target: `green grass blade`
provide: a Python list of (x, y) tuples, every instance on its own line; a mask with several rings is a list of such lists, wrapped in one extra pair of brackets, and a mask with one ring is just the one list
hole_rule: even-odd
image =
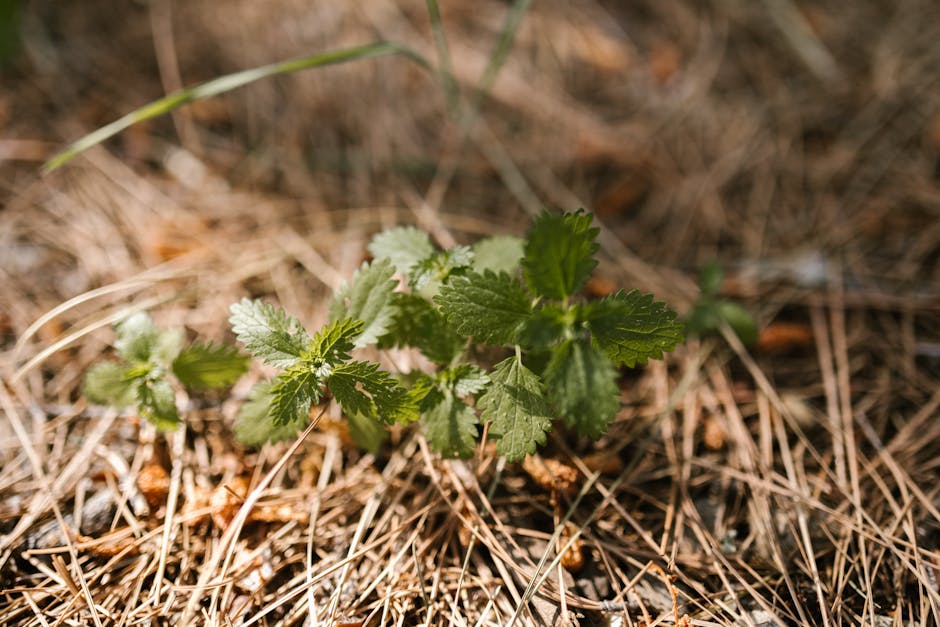
[(514, 45), (516, 35), (523, 18), (533, 0), (516, 0), (511, 7), (502, 28), (499, 39), (491, 55), (477, 88), (477, 101), (474, 108), (478, 109), (484, 99), (489, 92), (498, 74)]
[(363, 46), (317, 54), (258, 67), (222, 76), (198, 85), (180, 90), (148, 104), (85, 136), (51, 158), (44, 166), (44, 171), (48, 172), (56, 169), (86, 150), (106, 140), (136, 123), (163, 115), (189, 103), (216, 96), (268, 77), (357, 60), (389, 55), (401, 55), (428, 69), (429, 64), (422, 56), (407, 47), (391, 42), (377, 42)]
[(438, 58), (439, 73), (445, 90), (449, 111), (454, 111), (458, 104), (459, 95), (456, 80), (454, 76), (449, 48), (443, 26), (439, 3), (435, 0), (426, 0), (430, 23)]

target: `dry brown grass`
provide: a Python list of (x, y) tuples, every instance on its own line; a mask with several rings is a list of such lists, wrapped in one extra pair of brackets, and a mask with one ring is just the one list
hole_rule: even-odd
[[(570, 624), (675, 625), (934, 625), (940, 623), (940, 500), (937, 490), (940, 416), (940, 13), (933, 2), (636, 2), (535, 3), (466, 145), (433, 78), (396, 59), (381, 59), (267, 81), (128, 132), (49, 177), (38, 177), (39, 162), (56, 147), (177, 86), (272, 60), (388, 37), (434, 55), (424, 4), (415, 0), (344, 2), (156, 2), (134, 5), (28, 6), (24, 25), (25, 55), (2, 79), (0, 95), (0, 413), (0, 624), (438, 625)], [(355, 450), (327, 417), (296, 443), (246, 451), (231, 438), (232, 419), (258, 369), (227, 396), (187, 400), (186, 428), (165, 438), (132, 417), (88, 406), (80, 395), (81, 376), (107, 349), (110, 323), (134, 307), (203, 339), (225, 339), (227, 305), (247, 294), (276, 300), (311, 327), (325, 320), (324, 297), (361, 262), (370, 234), (397, 223), (418, 223), (444, 245), (496, 232), (518, 232), (543, 204), (592, 207), (604, 225), (602, 278), (654, 292), (685, 311), (694, 299), (697, 267), (718, 257), (730, 272), (723, 291), (754, 310), (766, 334), (761, 351), (748, 351), (733, 339), (688, 342), (664, 362), (626, 376), (623, 411), (608, 435), (596, 445), (557, 435), (541, 455), (578, 473), (573, 490), (543, 488), (519, 466), (501, 464), (487, 447), (468, 462), (441, 462), (413, 430), (393, 433), (394, 445), (375, 458)], [(494, 0), (443, 7), (455, 75), (469, 93), (486, 64), (507, 5)], [(566, 572), (557, 556), (582, 542), (582, 569)]]

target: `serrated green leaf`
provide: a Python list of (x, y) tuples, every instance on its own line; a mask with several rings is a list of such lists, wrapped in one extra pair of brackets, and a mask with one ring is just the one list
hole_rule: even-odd
[(482, 342), (500, 345), (513, 344), (520, 328), (532, 313), (528, 296), (519, 281), (504, 273), (496, 274), (487, 270), (484, 274), (470, 273), (465, 276), (455, 277), (447, 285), (443, 286), (440, 293), (434, 300), (447, 320), (459, 334), (472, 336)]
[(437, 386), (433, 378), (422, 373), (417, 379), (409, 390), (409, 398), (418, 408), (420, 413), (424, 413), (431, 410), (435, 406), (443, 400), (443, 395)]
[(99, 363), (94, 366), (85, 374), (84, 393), (91, 403), (110, 405), (118, 408), (130, 406), (136, 402), (135, 384), (132, 377), (129, 377), (129, 369), (127, 365), (109, 361)]
[(418, 407), (409, 394), (408, 390), (399, 384), (389, 373), (379, 369), (378, 364), (362, 361), (354, 361), (338, 365), (334, 368), (327, 382), (329, 389), (348, 415), (358, 413), (381, 420), (389, 424), (409, 422), (416, 418)]
[(440, 401), (423, 413), (421, 419), (425, 434), (432, 448), (443, 456), (465, 458), (472, 456), (478, 433), (477, 428), (478, 420), (473, 410), (448, 390), (442, 393)]
[(313, 363), (317, 369), (317, 376), (328, 377), (335, 365), (350, 359), (349, 352), (355, 348), (355, 338), (359, 336), (363, 327), (363, 321), (348, 319), (332, 321), (318, 331), (310, 343), (309, 350), (305, 352), (304, 356), (308, 363)]
[(463, 350), (464, 339), (452, 329), (440, 313), (425, 299), (414, 294), (394, 293), (396, 312), (388, 333), (379, 339), (378, 348), (388, 348), (406, 346), (417, 348), (431, 361), (440, 365), (447, 365)]
[(376, 260), (385, 259), (389, 260), (400, 275), (407, 276), (415, 265), (421, 260), (432, 255), (436, 251), (427, 233), (411, 226), (405, 226), (387, 230), (375, 235), (368, 247), (369, 251)]
[(172, 363), (173, 373), (185, 387), (193, 389), (216, 389), (231, 385), (245, 373), (249, 364), (249, 359), (241, 354), (232, 346), (195, 343), (181, 352)]
[(242, 406), (235, 420), (234, 429), (236, 439), (241, 443), (248, 446), (259, 446), (267, 442), (273, 442), (294, 439), (304, 423), (300, 421), (283, 424), (275, 424), (271, 415), (271, 407), (273, 396), (271, 391), (273, 386), (271, 382), (263, 381), (253, 385), (246, 401)]
[(600, 246), (594, 241), (600, 229), (590, 227), (592, 216), (580, 209), (577, 213), (560, 214), (546, 210), (536, 218), (527, 236), (522, 264), (525, 279), (530, 289), (539, 296), (561, 300), (577, 294), (597, 264), (594, 256)]
[(230, 307), (231, 314), (229, 321), (237, 338), (254, 357), (258, 358), (275, 367), (284, 368), (294, 363), (306, 350), (310, 341), (309, 337), (297, 319), (290, 316), (283, 310), (259, 300), (250, 300), (246, 298)]
[(483, 273), (486, 269), (497, 273), (504, 272), (513, 275), (519, 268), (524, 252), (524, 240), (514, 236), (492, 236), (480, 240), (473, 245), (472, 249), (474, 254), (473, 269), (479, 273)]
[(137, 401), (137, 408), (141, 416), (151, 422), (161, 431), (169, 431), (175, 429), (179, 422), (179, 416), (175, 401), (174, 391), (168, 381), (163, 377), (154, 379), (146, 379), (139, 382), (136, 387)]
[(585, 307), (583, 314), (594, 341), (616, 365), (624, 364), (630, 367), (646, 364), (649, 358), (662, 359), (663, 353), (671, 350), (684, 339), (683, 332), (684, 325), (676, 318), (676, 313), (672, 311), (662, 302), (655, 302), (651, 294), (643, 295), (635, 290), (628, 293), (622, 290)]
[(526, 348), (540, 350), (550, 347), (559, 343), (564, 337), (566, 329), (569, 324), (568, 318), (569, 314), (563, 307), (550, 304), (535, 309), (532, 314), (523, 324), (518, 335), (517, 342)]
[(434, 287), (447, 281), (451, 276), (470, 267), (474, 256), (472, 250), (466, 246), (456, 246), (448, 250), (435, 253), (418, 261), (412, 268), (409, 274), (409, 285), (416, 291), (434, 291)]
[(451, 389), (454, 393), (461, 397), (476, 394), (484, 389), (491, 380), (484, 370), (474, 364), (461, 364), (452, 368), (443, 370), (436, 375), (441, 386)]
[(321, 396), (320, 388), (322, 381), (310, 368), (308, 364), (301, 363), (290, 366), (276, 378), (271, 389), (272, 399), (270, 409), (270, 414), (275, 425), (282, 425), (290, 423), (300, 422), (308, 417), (311, 404), (318, 402)]
[(545, 371), (544, 378), (550, 398), (569, 426), (576, 428), (579, 433), (596, 439), (606, 431), (609, 424), (614, 418), (620, 406), (619, 391), (616, 381), (616, 372), (606, 355), (599, 349), (586, 342), (569, 340), (556, 349)]
[(497, 440), (497, 453), (514, 462), (535, 452), (538, 446), (546, 444), (546, 434), (550, 429), (552, 420), (543, 387), (538, 377), (513, 356), (496, 365), (491, 374), (492, 383), (479, 401), (478, 406), (481, 410), (481, 420), (491, 422), (489, 435)]
[(346, 318), (363, 321), (363, 328), (355, 343), (355, 347), (362, 347), (374, 343), (388, 331), (396, 311), (393, 297), (397, 281), (391, 279), (396, 270), (386, 258), (370, 264), (364, 263), (354, 274), (351, 280), (337, 290), (329, 306), (330, 321), (336, 321)]
[(388, 439), (388, 433), (383, 424), (373, 418), (359, 414), (346, 415), (350, 435), (360, 447), (372, 454), (377, 454), (381, 448), (382, 444)]
[(145, 361), (149, 359), (160, 338), (160, 333), (153, 323), (151, 317), (145, 312), (136, 312), (114, 325), (117, 337), (114, 345), (117, 352), (122, 358), (129, 362), (138, 361)]

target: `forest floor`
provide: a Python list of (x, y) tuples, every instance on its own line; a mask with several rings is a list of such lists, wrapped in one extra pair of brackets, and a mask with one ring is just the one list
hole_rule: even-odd
[[(417, 0), (115, 3), (93, 0), (80, 3), (24, 2), (18, 55), (0, 69), (0, 569), (0, 625), (645, 625), (940, 625), (940, 5), (929, 0), (834, 2), (543, 1), (531, 4), (473, 126), (458, 124), (438, 76), (402, 58), (371, 59), (262, 81), (136, 126), (46, 176), (41, 163), (69, 142), (174, 89), (263, 63), (387, 38), (436, 58), (426, 4)], [(726, 269), (721, 293), (752, 311), (762, 332), (756, 346), (744, 347), (731, 336), (689, 340), (663, 360), (623, 375), (622, 410), (608, 434), (596, 444), (558, 431), (540, 455), (576, 473), (574, 492), (540, 486), (521, 464), (502, 464), (486, 446), (470, 461), (443, 461), (429, 452), (419, 430), (401, 429), (377, 456), (358, 451), (334, 414), (300, 442), (245, 449), (233, 441), (232, 420), (262, 369), (255, 367), (229, 394), (185, 399), (184, 428), (164, 436), (132, 414), (89, 405), (82, 396), (83, 373), (110, 353), (111, 324), (135, 308), (202, 340), (231, 341), (227, 307), (246, 295), (276, 301), (311, 328), (325, 321), (329, 293), (363, 261), (371, 235), (396, 224), (418, 224), (444, 246), (497, 233), (519, 234), (544, 206), (591, 209), (601, 227), (601, 262), (589, 289), (639, 288), (686, 314), (698, 296), (697, 274), (712, 259)], [(456, 87), (471, 102), (496, 48), (511, 2), (441, 3)], [(565, 569), (555, 554), (574, 531), (584, 564)], [(230, 524), (245, 499), (258, 501), (245, 525)]]

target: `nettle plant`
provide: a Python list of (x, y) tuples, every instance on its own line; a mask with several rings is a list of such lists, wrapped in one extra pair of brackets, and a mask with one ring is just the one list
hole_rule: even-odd
[[(556, 418), (578, 433), (596, 439), (605, 432), (620, 408), (618, 367), (643, 365), (682, 342), (684, 326), (667, 306), (635, 291), (620, 291), (593, 301), (577, 297), (596, 264), (598, 229), (591, 227), (592, 217), (583, 211), (564, 214), (546, 211), (535, 220), (525, 239), (497, 235), (468, 246), (437, 250), (426, 233), (410, 226), (380, 232), (368, 245), (374, 261), (364, 263), (348, 282), (336, 291), (329, 305), (329, 322), (311, 337), (296, 318), (263, 301), (245, 299), (231, 306), (230, 322), (236, 337), (254, 357), (281, 371), (274, 379), (254, 385), (234, 424), (237, 439), (248, 445), (291, 438), (309, 421), (311, 407), (331, 397), (341, 406), (353, 438), (371, 452), (381, 446), (388, 425), (420, 421), (431, 447), (446, 457), (472, 456), (485, 423), (499, 454), (514, 462), (542, 446)], [(183, 349), (182, 332), (157, 329), (146, 313), (136, 313), (116, 325), (115, 351), (121, 360), (98, 363), (86, 375), (85, 395), (92, 402), (132, 407), (164, 431), (179, 424), (175, 390), (180, 387), (192, 391), (223, 388), (234, 383), (247, 369), (248, 359), (231, 346), (195, 343)], [(354, 351), (372, 346), (377, 349), (414, 348), (436, 369), (392, 374), (371, 361), (353, 358)]]
[(139, 311), (115, 325), (116, 339), (113, 345), (121, 361), (106, 361), (97, 364), (86, 373), (84, 392), (90, 402), (112, 405), (119, 408), (134, 406), (140, 416), (149, 420), (162, 430), (173, 430), (180, 422), (174, 386), (170, 381), (174, 378), (186, 390), (195, 391), (225, 388), (239, 379), (247, 370), (250, 360), (231, 346), (195, 343), (183, 348), (183, 333), (178, 330), (163, 330), (156, 327), (148, 314)]
[[(618, 367), (643, 365), (651, 358), (659, 359), (683, 340), (683, 325), (666, 305), (636, 291), (620, 291), (593, 301), (577, 297), (596, 265), (598, 229), (591, 227), (592, 216), (582, 210), (575, 213), (542, 212), (523, 239), (503, 235), (484, 239), (473, 245), (437, 250), (426, 233), (413, 227), (401, 227), (379, 233), (368, 246), (374, 261), (362, 265), (349, 282), (337, 289), (329, 306), (329, 323), (311, 337), (296, 319), (270, 304), (246, 299), (232, 306), (230, 322), (238, 339), (252, 355), (281, 371), (273, 380), (256, 384), (237, 418), (236, 437), (248, 444), (291, 437), (309, 420), (311, 407), (331, 396), (340, 404), (354, 438), (367, 448), (376, 449), (388, 425), (420, 421), (431, 447), (446, 457), (471, 457), (485, 423), (499, 454), (514, 462), (542, 446), (556, 418), (578, 433), (596, 439), (605, 432), (620, 408)], [(437, 370), (391, 374), (373, 362), (352, 358), (353, 351), (371, 346), (381, 349), (404, 347), (418, 349)]]

